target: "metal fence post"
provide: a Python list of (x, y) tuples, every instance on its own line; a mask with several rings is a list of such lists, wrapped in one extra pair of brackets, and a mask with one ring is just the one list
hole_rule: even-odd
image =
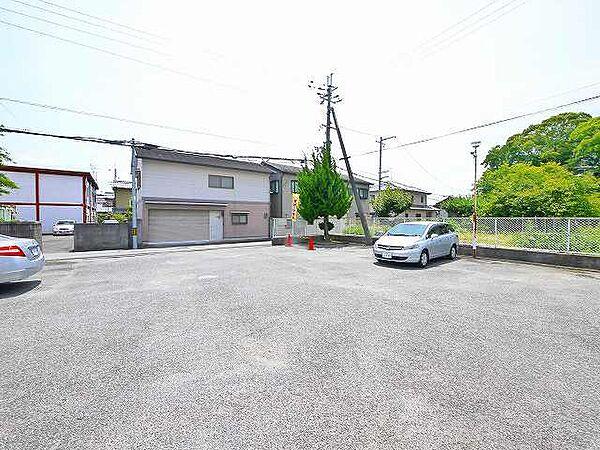
[(569, 252), (570, 252), (570, 247), (571, 247), (570, 243), (571, 237), (571, 218), (568, 218), (567, 221), (567, 227), (566, 246), (566, 251)]
[(497, 248), (498, 246), (498, 220), (496, 217), (494, 220), (494, 230), (495, 240), (494, 247)]

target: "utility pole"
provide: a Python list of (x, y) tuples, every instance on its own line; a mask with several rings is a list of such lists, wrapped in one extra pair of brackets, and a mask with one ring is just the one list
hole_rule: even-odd
[(132, 188), (131, 186), (132, 218), (131, 232), (132, 238), (132, 248), (137, 250), (138, 246), (138, 228), (137, 205), (137, 163), (136, 144), (134, 139), (131, 139), (131, 172)]
[(323, 86), (316, 87), (313, 80), (308, 82), (308, 87), (317, 90), (317, 94), (321, 100), (319, 104), (326, 104), (326, 115), (325, 138), (325, 148), (331, 149), (331, 113), (332, 105), (341, 101), (340, 95), (334, 95), (334, 93), (338, 88), (333, 85), (333, 72), (327, 76), (325, 85)]
[(477, 150), (481, 143), (480, 141), (475, 141), (471, 143), (474, 151), (470, 152), (473, 157), (474, 161), (474, 171), (473, 194), (473, 206), (472, 229), (472, 254), (473, 258), (477, 258)]
[(362, 226), (364, 231), (365, 241), (366, 245), (371, 246), (372, 242), (370, 231), (368, 225), (362, 206), (349, 160), (342, 137), (340, 128), (333, 107), (331, 110), (339, 142), (342, 152), (348, 175), (349, 181), (350, 181), (354, 197), (357, 207)]
[(396, 136), (390, 136), (385, 138), (380, 136), (380, 137), (376, 142), (380, 143), (379, 144), (379, 160), (378, 181), (378, 191), (381, 191), (382, 187), (382, 153), (383, 149), (384, 141), (396, 138)]

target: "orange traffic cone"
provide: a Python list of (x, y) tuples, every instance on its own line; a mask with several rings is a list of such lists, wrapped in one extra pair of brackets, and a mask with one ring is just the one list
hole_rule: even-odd
[(288, 234), (286, 241), (285, 246), (291, 247), (293, 246), (293, 242), (291, 234)]

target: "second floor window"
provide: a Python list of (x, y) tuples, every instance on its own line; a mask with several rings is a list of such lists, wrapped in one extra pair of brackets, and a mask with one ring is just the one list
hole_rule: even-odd
[(359, 188), (358, 190), (359, 198), (364, 200), (368, 199), (369, 192), (368, 189), (363, 188)]
[(271, 181), (270, 182), (270, 194), (275, 194), (279, 193), (279, 181), (277, 180), (273, 180)]
[(234, 178), (229, 176), (209, 175), (208, 182), (208, 186), (211, 188), (234, 189)]
[(291, 192), (294, 193), (298, 193), (298, 181), (296, 180), (291, 180), (290, 184)]

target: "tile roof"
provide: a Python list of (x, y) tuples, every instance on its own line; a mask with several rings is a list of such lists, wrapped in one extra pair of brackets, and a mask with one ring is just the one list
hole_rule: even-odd
[[(277, 163), (270, 161), (266, 161), (262, 164), (273, 168), (276, 170), (284, 173), (295, 174), (299, 173), (302, 169), (302, 167), (293, 165)], [(354, 174), (354, 178), (357, 183), (372, 185), (373, 183), (369, 181), (363, 179), (355, 175)], [(348, 176), (346, 172), (338, 169), (341, 175), (344, 180), (348, 181)]]
[(198, 153), (142, 147), (137, 149), (137, 154), (139, 158), (188, 164), (216, 167), (264, 173), (272, 173), (272, 170), (260, 164), (240, 160), (221, 157), (203, 155)]

